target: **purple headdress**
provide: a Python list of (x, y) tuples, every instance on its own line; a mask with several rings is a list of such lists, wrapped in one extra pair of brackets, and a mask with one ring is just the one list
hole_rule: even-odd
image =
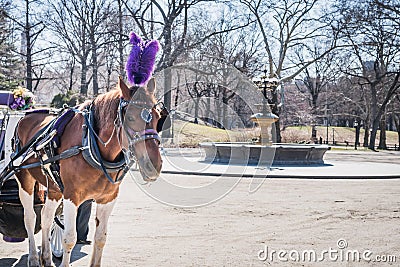
[(145, 42), (137, 35), (133, 31), (130, 34), (130, 43), (132, 44), (132, 48), (126, 63), (126, 70), (128, 81), (132, 84), (136, 85), (141, 86), (147, 83), (151, 76), (154, 70), (155, 60), (156, 55), (159, 49), (159, 43), (157, 40), (145, 41)]

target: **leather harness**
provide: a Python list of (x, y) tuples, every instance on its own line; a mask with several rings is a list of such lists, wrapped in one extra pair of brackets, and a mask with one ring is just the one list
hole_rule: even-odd
[[(129, 149), (122, 149), (121, 153), (115, 162), (111, 162), (104, 160), (101, 156), (99, 148), (96, 139), (103, 143), (98, 136), (94, 129), (94, 102), (87, 109), (81, 110), (74, 108), (64, 109), (51, 121), (31, 138), (26, 145), (20, 148), (18, 135), (14, 134), (14, 143), (15, 151), (11, 157), (11, 161), (3, 170), (0, 174), (0, 186), (17, 172), (22, 169), (27, 169), (37, 167), (41, 167), (45, 175), (53, 181), (59, 188), (62, 193), (64, 188), (60, 175), (60, 170), (59, 161), (77, 155), (81, 152), (83, 157), (88, 164), (94, 168), (102, 170), (106, 178), (113, 184), (121, 182), (124, 177), (134, 163), (134, 149), (133, 145), (138, 142), (150, 139), (154, 139), (160, 142), (160, 138), (157, 132), (153, 129), (146, 129), (143, 131), (137, 132), (129, 128), (124, 129), (129, 136)], [(82, 127), (82, 145), (72, 147), (58, 154), (56, 151), (60, 144), (60, 139), (66, 126), (76, 113), (84, 115), (84, 123)], [(161, 102), (152, 107), (143, 107), (140, 102), (132, 101), (128, 101), (121, 98), (118, 107), (117, 117), (114, 122), (115, 129), (119, 132), (124, 123), (124, 108), (130, 104), (138, 106), (142, 108), (141, 117), (147, 124), (152, 120), (151, 110)], [(40, 162), (24, 165), (20, 165), (33, 154), (36, 154)], [(168, 113), (163, 105), (161, 110), (167, 115), (161, 118), (165, 120)], [(51, 112), (47, 110), (36, 110), (30, 113)], [(117, 172), (117, 176), (114, 180), (109, 173), (114, 173)], [(17, 159), (21, 160), (20, 164), (14, 164)], [(157, 125), (157, 128), (162, 128), (162, 126)]]

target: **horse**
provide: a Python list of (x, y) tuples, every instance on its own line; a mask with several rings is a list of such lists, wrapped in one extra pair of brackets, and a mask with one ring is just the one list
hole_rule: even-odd
[[(29, 251), (28, 262), (29, 266), (42, 266), (53, 266), (49, 237), (51, 225), (57, 208), (63, 198), (64, 226), (62, 267), (69, 266), (71, 252), (76, 242), (76, 221), (77, 209), (84, 201), (92, 199), (97, 203), (95, 219), (96, 228), (90, 266), (100, 266), (103, 249), (106, 243), (107, 223), (118, 195), (120, 183), (109, 181), (105, 172), (93, 167), (86, 161), (82, 152), (67, 158), (59, 160), (59, 173), (64, 187), (61, 191), (56, 182), (48, 177), (41, 167), (22, 169), (15, 173), (19, 186), (19, 196), (24, 209), (24, 220), (29, 242)], [(146, 85), (128, 87), (120, 77), (115, 89), (98, 96), (90, 103), (94, 113), (94, 128), (101, 157), (104, 161), (115, 162), (122, 156), (133, 155), (136, 161), (144, 181), (155, 181), (160, 174), (162, 166), (162, 161), (159, 148), (159, 138), (157, 134), (157, 124), (161, 117), (154, 94), (156, 87), (154, 79), (150, 79)], [(81, 146), (83, 128), (87, 123), (82, 114), (88, 107), (90, 102), (85, 102), (77, 108), (72, 118), (65, 128), (60, 140), (60, 145), (57, 149), (58, 154), (72, 147)], [(48, 114), (38, 113), (32, 113), (25, 116), (18, 124), (16, 131), (21, 147), (27, 144), (36, 133), (51, 121), (55, 117)], [(47, 198), (41, 213), (42, 242), (40, 259), (36, 248), (34, 237), (34, 229), (36, 217), (33, 207), (33, 197), (35, 180), (47, 187)], [(35, 157), (31, 157), (22, 164), (31, 164), (39, 160)], [(117, 180), (118, 172), (108, 173), (109, 178)], [(121, 106), (122, 99), (126, 105), (133, 103), (130, 107)]]

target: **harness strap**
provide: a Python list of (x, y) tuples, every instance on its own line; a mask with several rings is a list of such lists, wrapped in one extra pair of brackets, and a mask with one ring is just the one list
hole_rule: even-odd
[(15, 170), (18, 171), (21, 169), (27, 169), (36, 167), (40, 167), (41, 164), (47, 164), (64, 159), (77, 155), (81, 152), (82, 148), (83, 147), (75, 146), (60, 153), (60, 154), (53, 157), (47, 159), (42, 162), (37, 162), (21, 166), (16, 168)]
[[(91, 124), (90, 116), (92, 112), (91, 108), (89, 114), (85, 113), (84, 118), (87, 130), (88, 139), (89, 139), (88, 147), (84, 147), (83, 155), (85, 159), (91, 166), (96, 168), (102, 170), (106, 178), (113, 184), (120, 183), (133, 164), (133, 161), (128, 160), (128, 162), (126, 158), (122, 161), (123, 164), (113, 171), (118, 171), (117, 176), (115, 180), (110, 176), (109, 171), (101, 159), (101, 154), (98, 146), (96, 141), (95, 143), (95, 132)], [(88, 156), (86, 151), (90, 152), (89, 149), (93, 149), (94, 155), (92, 155), (101, 160), (95, 160), (99, 163), (93, 166), (93, 158)], [(122, 174), (119, 174), (122, 168)]]
[[(100, 143), (102, 143), (95, 131), (93, 127), (94, 123), (94, 113), (93, 108), (90, 108), (90, 112), (88, 112), (83, 114), (84, 118), (84, 122), (82, 136), (82, 143), (83, 149), (82, 154), (85, 160), (94, 168), (101, 170), (100, 162), (102, 162), (109, 173), (121, 171), (120, 170), (124, 167), (126, 163), (126, 159), (120, 155), (120, 160), (116, 162), (111, 162), (107, 161), (102, 158), (100, 153), (96, 153), (94, 147), (98, 145), (96, 141), (96, 137)], [(113, 127), (118, 127), (117, 125)]]
[[(82, 111), (71, 107), (66, 113), (61, 113), (33, 136), (26, 145), (14, 153), (9, 164), (3, 170), (0, 174), (0, 185), (18, 171), (22, 169), (27, 169), (37, 167), (41, 167), (59, 187), (62, 191), (63, 187), (61, 179), (54, 179), (59, 177), (59, 169), (54, 170), (53, 166), (58, 166), (58, 161), (64, 159), (77, 155), (81, 152), (85, 160), (93, 167), (102, 170), (106, 178), (113, 184), (121, 182), (121, 181), (134, 163), (130, 155), (123, 151), (124, 158), (118, 162), (108, 162), (102, 159), (96, 138), (104, 145), (105, 143), (98, 136), (93, 128), (93, 101), (88, 111)], [(61, 115), (65, 117), (72, 118), (74, 113), (79, 113), (83, 115), (85, 123), (83, 126), (82, 142), (82, 146), (76, 146), (62, 152), (58, 155), (55, 155), (55, 149), (54, 142), (50, 142), (53, 138), (57, 131), (52, 134), (48, 133), (58, 124), (57, 128), (63, 129), (68, 122), (59, 121)], [(127, 131), (133, 138), (129, 143), (130, 147), (138, 142), (150, 139), (155, 139), (160, 143), (160, 138), (157, 132), (152, 129), (146, 129), (138, 133), (130, 129)], [(40, 161), (31, 164), (20, 166), (14, 166), (13, 162), (21, 156), (36, 153)], [(130, 102), (121, 98), (118, 109), (118, 117), (114, 123), (114, 127), (122, 127), (123, 123), (123, 114), (122, 110), (130, 103), (137, 104), (136, 102)], [(149, 109), (143, 108), (141, 115), (142, 119), (148, 124), (152, 118)], [(115, 180), (110, 176), (109, 172), (118, 172)], [(44, 161), (40, 151), (44, 151), (48, 158)], [(48, 164), (52, 164), (49, 169), (43, 167)], [(49, 171), (56, 174), (55, 178)]]
[(30, 154), (28, 150), (30, 149), (36, 144), (46, 137), (47, 132), (51, 129), (54, 124), (55, 120), (54, 118), (53, 120), (44, 127), (37, 132), (26, 144), (12, 155), (9, 164), (4, 168), (0, 174), (0, 186), (13, 175), (15, 174), (15, 169), (19, 168), (18, 167), (13, 165), (14, 161), (24, 155), (25, 153)]
[(56, 118), (53, 119), (53, 120), (49, 122), (46, 126), (41, 129), (20, 149), (16, 154), (12, 155), (10, 163), (12, 164), (12, 162), (24, 154), (27, 150), (31, 148), (36, 144), (46, 137), (46, 135), (52, 127), (54, 124), (56, 120)]

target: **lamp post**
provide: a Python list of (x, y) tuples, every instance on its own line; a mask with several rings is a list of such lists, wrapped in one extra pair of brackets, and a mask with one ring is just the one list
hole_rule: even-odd
[(264, 145), (272, 145), (272, 141), (270, 138), (269, 130), (272, 124), (277, 121), (279, 117), (269, 111), (268, 104), (267, 91), (275, 90), (278, 85), (279, 81), (277, 78), (268, 78), (267, 74), (268, 72), (266, 69), (263, 71), (264, 75), (257, 79), (253, 80), (258, 87), (258, 89), (262, 92), (263, 96), (262, 103), (262, 109), (261, 113), (257, 113), (252, 115), (250, 119), (255, 122), (259, 125), (261, 129), (259, 141), (259, 144)]
[(261, 77), (261, 80), (260, 89), (262, 89), (263, 95), (263, 100), (262, 105), (263, 103), (262, 112), (264, 115), (267, 114), (267, 89), (268, 85), (267, 76), (267, 71), (268, 70), (264, 69), (264, 76)]
[(357, 150), (357, 147), (359, 143), (360, 126), (360, 122), (359, 124), (358, 119), (355, 119), (354, 126), (356, 130), (355, 133), (355, 150)]
[(325, 109), (326, 126), (326, 143), (328, 146), (329, 140), (329, 125), (328, 108), (328, 92), (327, 83), (325, 87), (326, 87), (325, 100), (326, 100)]
[(175, 109), (171, 109), (170, 111), (171, 117), (171, 144), (174, 144), (174, 123), (175, 111), (176, 113)]

